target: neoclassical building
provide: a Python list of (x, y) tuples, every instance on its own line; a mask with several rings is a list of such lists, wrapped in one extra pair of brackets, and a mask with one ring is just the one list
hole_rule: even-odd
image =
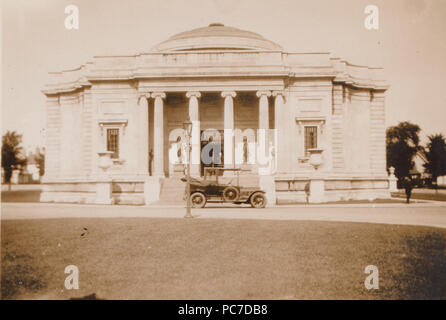
[[(324, 183), (324, 201), (381, 198), (390, 197), (385, 158), (385, 92), (387, 88), (381, 68), (353, 65), (326, 52), (302, 53), (287, 52), (279, 45), (255, 33), (219, 24), (211, 25), (177, 34), (155, 46), (148, 52), (127, 56), (96, 56), (77, 69), (50, 73), (50, 80), (43, 90), (47, 103), (47, 135), (43, 201), (94, 203), (101, 202), (98, 187), (103, 182), (104, 172), (99, 166), (101, 151), (109, 151), (113, 164), (106, 171), (112, 187), (113, 203), (148, 204), (157, 200), (181, 173), (185, 158), (183, 123), (188, 117), (193, 122), (192, 139), (192, 175), (203, 175), (203, 168), (210, 165), (243, 169), (243, 175), (268, 176), (269, 202), (303, 202), (308, 194), (308, 184), (315, 170), (308, 160), (312, 149), (322, 149), (323, 163), (317, 171)], [(219, 147), (214, 150), (211, 163), (202, 160), (202, 153), (210, 143)]]

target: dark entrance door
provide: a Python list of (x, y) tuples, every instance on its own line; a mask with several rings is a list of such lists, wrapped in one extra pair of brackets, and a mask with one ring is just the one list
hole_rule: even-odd
[[(212, 135), (207, 139), (201, 141), (200, 156), (201, 164), (200, 173), (203, 177), (205, 167), (224, 167), (224, 130), (218, 130), (220, 137), (220, 141), (215, 141)], [(201, 132), (201, 137), (203, 137), (203, 129)]]

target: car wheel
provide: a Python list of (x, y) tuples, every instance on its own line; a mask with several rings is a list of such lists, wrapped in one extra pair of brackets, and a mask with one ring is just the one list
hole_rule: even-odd
[(225, 201), (231, 201), (229, 202), (236, 201), (239, 197), (239, 192), (237, 188), (230, 186), (224, 189), (222, 194)]
[(257, 192), (253, 194), (250, 199), (250, 203), (253, 208), (265, 208), (266, 204), (267, 204), (267, 200), (264, 194), (265, 193)]
[(191, 204), (193, 208), (202, 208), (205, 206), (206, 202), (206, 197), (200, 192), (196, 192), (191, 195)]

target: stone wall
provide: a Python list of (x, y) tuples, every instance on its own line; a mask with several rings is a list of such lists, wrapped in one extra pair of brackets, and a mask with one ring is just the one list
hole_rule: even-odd
[(370, 162), (372, 173), (375, 175), (386, 175), (386, 139), (385, 116), (385, 97), (384, 92), (377, 92), (372, 91), (371, 95), (370, 114)]
[[(61, 181), (59, 182), (48, 183), (43, 186), (40, 200), (41, 202), (70, 203), (89, 203), (94, 204), (96, 200), (96, 181)], [(123, 204), (144, 205), (144, 181), (133, 181), (114, 181), (112, 184), (112, 196), (115, 204)]]
[(281, 139), (286, 139), (286, 144), (289, 150), (283, 150), (285, 154), (286, 160), (278, 163), (288, 163), (285, 168), (279, 167), (278, 172), (289, 175), (300, 174), (307, 172), (311, 172), (313, 168), (309, 165), (308, 160), (304, 153), (304, 138), (305, 126), (316, 126), (317, 130), (318, 148), (324, 149), (323, 155), (324, 163), (319, 170), (326, 172), (330, 172), (332, 168), (332, 142), (330, 138), (332, 130), (332, 83), (330, 79), (297, 79), (289, 85), (289, 91), (286, 97), (285, 112), (287, 112), (286, 123), (283, 124), (285, 134), (280, 135)]
[(43, 182), (46, 180), (50, 180), (59, 176), (60, 170), (60, 143), (61, 145), (60, 136), (61, 125), (60, 120), (60, 114), (59, 97), (56, 95), (50, 95), (46, 97), (46, 141), (45, 164), (45, 176)]
[[(364, 177), (360, 178), (328, 178), (324, 179), (325, 190), (324, 197), (324, 202), (330, 202), (354, 200), (363, 200), (386, 199), (390, 198), (390, 194), (388, 180), (383, 178)], [(281, 178), (275, 179), (277, 204), (292, 203), (303, 203), (307, 202), (309, 194), (309, 186), (310, 180), (308, 177), (294, 178)]]

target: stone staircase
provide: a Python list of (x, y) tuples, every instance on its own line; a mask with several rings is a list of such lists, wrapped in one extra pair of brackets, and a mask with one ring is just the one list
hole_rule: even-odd
[(156, 205), (185, 205), (185, 200), (183, 200), (186, 184), (180, 180), (181, 176), (172, 176), (174, 177), (164, 178), (161, 183), (160, 200), (154, 203)]

